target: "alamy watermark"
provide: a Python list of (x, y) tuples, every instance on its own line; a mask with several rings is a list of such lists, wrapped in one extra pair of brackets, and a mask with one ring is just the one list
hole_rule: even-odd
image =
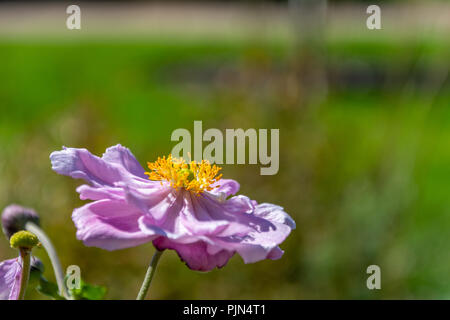
[(371, 275), (367, 278), (366, 285), (369, 290), (380, 289), (381, 289), (381, 268), (377, 265), (369, 265), (366, 270), (367, 274)]
[[(275, 175), (279, 169), (279, 129), (270, 129), (270, 155), (269, 152), (269, 129), (261, 129), (257, 130), (252, 128), (245, 130), (240, 128), (236, 129), (225, 129), (225, 137), (221, 130), (214, 128), (209, 128), (203, 132), (202, 121), (194, 121), (193, 144), (190, 130), (179, 128), (173, 131), (171, 137), (171, 141), (180, 141), (172, 149), (171, 154), (175, 157), (190, 159), (197, 161), (206, 160), (213, 164), (260, 164), (264, 166), (260, 170), (260, 175)], [(203, 149), (203, 142), (209, 142)]]
[[(68, 29), (73, 30), (77, 30), (81, 29), (81, 10), (80, 6), (76, 5), (69, 5), (66, 9), (66, 13), (70, 15), (66, 18), (66, 25)], [(377, 30), (381, 29), (381, 8), (377, 5), (369, 5), (366, 10), (366, 13), (371, 15), (366, 19), (366, 25), (369, 30)]]
[(80, 289), (81, 287), (81, 270), (79, 266), (77, 265), (69, 265), (66, 271), (66, 286), (69, 290)]
[(369, 30), (381, 29), (381, 10), (379, 6), (377, 5), (371, 5), (367, 7), (366, 13), (371, 15), (367, 18), (366, 22), (366, 25)]
[(66, 24), (67, 28), (71, 30), (77, 29), (81, 29), (81, 10), (79, 6), (77, 5), (69, 5), (66, 10), (66, 14), (71, 14), (67, 17)]

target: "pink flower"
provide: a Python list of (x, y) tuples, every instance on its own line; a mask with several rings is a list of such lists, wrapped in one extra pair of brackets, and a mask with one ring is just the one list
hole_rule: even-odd
[(0, 300), (18, 300), (20, 288), (21, 277), (22, 265), (19, 258), (14, 258), (0, 262)]
[(77, 229), (77, 238), (84, 241), (85, 245), (114, 250), (131, 247), (152, 241), (157, 249), (174, 249), (190, 269), (205, 271), (224, 266), (235, 253), (241, 255), (245, 263), (251, 263), (265, 259), (279, 259), (284, 252), (278, 247), (295, 227), (295, 223), (281, 207), (266, 203), (259, 204), (243, 195), (233, 196), (239, 189), (239, 185), (235, 180), (220, 179), (219, 168), (204, 161), (187, 163), (180, 159), (175, 159), (170, 156), (149, 164), (149, 172), (146, 172), (127, 148), (118, 145), (107, 149), (101, 158), (93, 155), (86, 149), (65, 148), (50, 155), (53, 170), (58, 173), (87, 181), (90, 185), (83, 185), (77, 188), (82, 200), (94, 200), (82, 207), (74, 210), (72, 217)]

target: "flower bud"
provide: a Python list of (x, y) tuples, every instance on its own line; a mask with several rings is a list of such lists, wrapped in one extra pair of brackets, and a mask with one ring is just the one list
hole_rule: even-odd
[(39, 226), (39, 216), (34, 210), (30, 208), (26, 208), (18, 205), (13, 204), (8, 206), (3, 210), (1, 219), (2, 223), (2, 227), (3, 231), (9, 240), (13, 234), (17, 232), (25, 229), (25, 225), (29, 220)]
[(31, 272), (33, 272), (35, 271), (39, 273), (40, 274), (44, 273), (45, 267), (44, 269), (44, 265), (42, 262), (39, 258), (33, 256), (31, 260)]
[(36, 235), (28, 231), (22, 230), (12, 235), (10, 239), (10, 244), (12, 248), (20, 249), (31, 249), (39, 244), (39, 240)]

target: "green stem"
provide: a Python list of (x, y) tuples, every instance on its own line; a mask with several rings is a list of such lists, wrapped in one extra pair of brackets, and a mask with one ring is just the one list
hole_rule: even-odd
[(149, 288), (156, 269), (156, 267), (161, 256), (163, 252), (163, 251), (156, 250), (153, 256), (150, 264), (147, 270), (145, 277), (138, 295), (136, 299), (137, 300), (144, 300), (147, 294)]
[(22, 300), (24, 299), (26, 290), (28, 283), (30, 273), (31, 263), (30, 264), (31, 256), (30, 251), (32, 251), (28, 248), (19, 248), (21, 260), (22, 260), (22, 269), (21, 273), (20, 286), (18, 300)]
[(71, 298), (66, 289), (64, 282), (64, 274), (62, 270), (61, 264), (55, 249), (52, 243), (44, 231), (38, 226), (32, 222), (26, 222), (25, 229), (31, 232), (37, 236), (39, 240), (42, 244), (46, 251), (50, 259), (52, 266), (54, 270), (55, 276), (59, 291), (59, 294), (67, 299), (71, 299)]

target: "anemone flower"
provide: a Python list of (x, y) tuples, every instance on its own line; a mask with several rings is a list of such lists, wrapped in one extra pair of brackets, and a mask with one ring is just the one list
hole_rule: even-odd
[(57, 173), (79, 179), (83, 179), (89, 184), (80, 186), (76, 189), (82, 200), (92, 200), (92, 202), (74, 210), (72, 217), (77, 229), (77, 238), (87, 245), (109, 250), (115, 250), (131, 247), (150, 242), (159, 250), (174, 249), (191, 270), (208, 271), (216, 267), (223, 267), (234, 254), (238, 253), (247, 264), (266, 259), (279, 259), (284, 252), (278, 247), (295, 227), (295, 223), (282, 207), (267, 203), (260, 204), (242, 195), (232, 196), (239, 191), (239, 183), (230, 179), (221, 179), (220, 168), (206, 161), (196, 162), (188, 162), (168, 156), (149, 164), (147, 173), (129, 150), (120, 144), (107, 149), (101, 158), (93, 155), (87, 149), (67, 148), (53, 152), (50, 156), (53, 170)]

